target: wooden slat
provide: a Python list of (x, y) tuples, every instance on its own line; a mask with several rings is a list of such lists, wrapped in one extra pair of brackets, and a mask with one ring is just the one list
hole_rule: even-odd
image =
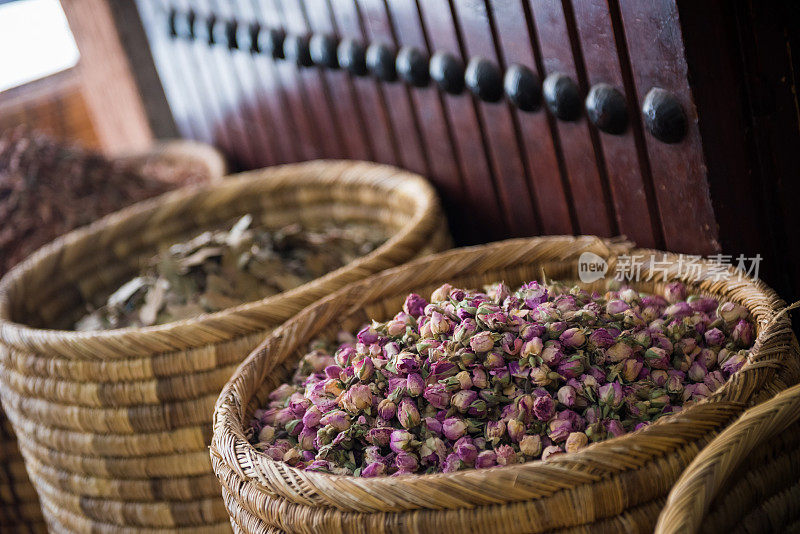
[[(377, 162), (392, 164), (399, 164), (399, 158), (394, 129), (387, 112), (382, 103), (382, 94), (379, 86), (373, 79), (366, 77), (352, 77), (358, 103), (364, 114), (367, 131), (367, 138), (371, 143), (371, 150)], [(330, 0), (334, 23), (341, 38), (347, 38), (354, 39), (362, 43), (366, 43), (354, 0)]]
[[(554, 130), (543, 105), (539, 111), (532, 113), (523, 112), (516, 108), (512, 110), (524, 142), (522, 148), (525, 153), (528, 166), (528, 178), (530, 186), (535, 195), (537, 209), (541, 216), (541, 231), (546, 234), (570, 234), (575, 232), (570, 211), (571, 195), (569, 191), (569, 183), (560, 168), (553, 137)], [(544, 77), (538, 70), (533, 52), (523, 3), (500, 0), (491, 0), (490, 4), (497, 29), (500, 53), (506, 65), (521, 64), (536, 72), (542, 81)]]
[[(321, 72), (328, 90), (332, 109), (342, 135), (343, 150), (347, 157), (354, 159), (367, 160), (372, 158), (371, 148), (366, 139), (366, 132), (365, 125), (368, 119), (364, 115), (355, 96), (355, 90), (349, 76), (345, 71), (323, 68)], [(327, 0), (306, 0), (302, 3), (304, 7), (304, 14), (312, 33), (336, 37), (337, 33), (334, 26), (330, 6)]]
[[(458, 161), (465, 184), (465, 189), (470, 201), (464, 208), (473, 219), (476, 230), (467, 242), (477, 242), (499, 239), (507, 235), (506, 220), (502, 214), (492, 179), (492, 172), (482, 135), (475, 106), (468, 96), (446, 94), (442, 96), (449, 125), (454, 137)], [(435, 52), (446, 52), (461, 58), (461, 51), (452, 15), (447, 0), (426, 0), (418, 3), (431, 49)]]
[[(296, 67), (303, 84), (305, 103), (311, 113), (315, 127), (320, 130), (319, 142), (324, 157), (337, 158), (344, 157), (345, 153), (342, 140), (343, 134), (333, 110), (334, 105), (330, 98), (330, 93), (325, 79), (319, 69), (315, 67)], [(301, 4), (302, 0), (278, 0), (276, 5), (284, 27), (288, 33), (299, 35), (311, 35)]]
[[(603, 174), (605, 171), (596, 154), (585, 117), (573, 122), (559, 120), (555, 122), (575, 207), (579, 233), (609, 236), (616, 233), (615, 222), (611, 211)], [(568, 30), (561, 5), (550, 0), (529, 0), (531, 12), (535, 23), (536, 41), (540, 49), (545, 76), (557, 72), (563, 73), (578, 81)]]
[(688, 84), (687, 71), (677, 9), (674, 0), (655, 0), (645, 3), (623, 0), (618, 5), (631, 62), (633, 76), (640, 106), (651, 87), (659, 87), (671, 92), (679, 99), (688, 117), (687, 137), (679, 144), (666, 144), (646, 134), (647, 152), (650, 160), (666, 248), (678, 252), (704, 254), (713, 253), (719, 249), (717, 229), (710, 198), (697, 122), (697, 114)]
[[(411, 101), (409, 89), (405, 83), (398, 81), (394, 82), (383, 82), (381, 86), (384, 102), (394, 128), (401, 166), (426, 176), (430, 174), (429, 164), (427, 154), (422, 147), (422, 134), (417, 113)], [(397, 51), (397, 45), (391, 24), (388, 18), (384, 0), (360, 0), (356, 3), (361, 12), (366, 39), (369, 43), (382, 43)]]
[(648, 159), (640, 162), (634, 135), (642, 132), (630, 123), (640, 123), (640, 112), (630, 88), (625, 86), (620, 68), (620, 56), (616, 46), (610, 14), (606, 3), (593, 0), (573, 0), (564, 4), (571, 5), (582, 55), (588, 87), (601, 83), (612, 85), (624, 95), (629, 96), (629, 125), (623, 135), (614, 135), (597, 132), (607, 166), (608, 177), (619, 231), (640, 246), (661, 248), (663, 244), (657, 206), (655, 202)]
[[(261, 167), (272, 165), (277, 161), (271, 128), (272, 119), (268, 109), (257, 105), (256, 94), (259, 87), (248, 43), (242, 43), (246, 50), (228, 49), (223, 62), (227, 68), (222, 72), (223, 76), (230, 76), (233, 89), (237, 94), (235, 98), (237, 111), (244, 129), (250, 135), (253, 159), (250, 166)], [(231, 0), (209, 0), (209, 6), (220, 20), (217, 24), (224, 25), (242, 15)], [(217, 48), (225, 50), (227, 44), (217, 44)]]
[[(476, 104), (481, 124), (490, 154), (490, 161), (493, 168), (502, 209), (512, 236), (534, 235), (539, 233), (539, 225), (526, 179), (524, 156), (520, 149), (510, 110), (504, 103), (487, 103), (473, 97)], [(489, 23), (485, 2), (454, 2), (455, 16), (461, 30), (465, 58), (482, 57), (494, 62), (500, 64), (492, 37), (492, 29)]]

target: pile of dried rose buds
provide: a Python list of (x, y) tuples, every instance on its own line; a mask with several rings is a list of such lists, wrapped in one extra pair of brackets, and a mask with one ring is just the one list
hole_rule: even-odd
[(579, 450), (590, 443), (625, 434), (709, 396), (743, 365), (756, 334), (747, 310), (739, 305), (696, 296), (686, 298), (686, 287), (677, 282), (667, 286), (664, 297), (643, 295), (632, 289), (591, 294), (582, 289), (553, 285), (545, 286), (533, 281), (514, 291), (500, 282), (483, 293), (459, 289), (445, 284), (432, 293), (430, 303), (416, 293), (408, 296), (401, 312), (385, 323), (372, 323), (354, 337), (341, 333), (338, 347), (318, 341), (302, 359), (292, 384), (283, 384), (271, 393), (268, 408), (256, 412), (252, 427), (252, 443), (269, 456), (299, 468), (364, 477), (441, 472), (506, 465)]

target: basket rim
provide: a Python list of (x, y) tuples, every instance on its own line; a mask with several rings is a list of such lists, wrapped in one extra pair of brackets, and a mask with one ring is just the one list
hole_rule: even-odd
[[(440, 487), (453, 491), (470, 481), (473, 489), (479, 480), (495, 478), (506, 483), (507, 495), (494, 495), (477, 504), (472, 502), (459, 505), (470, 507), (501, 502), (515, 502), (535, 497), (530, 490), (524, 495), (512, 496), (510, 489), (517, 481), (563, 476), (566, 481), (560, 485), (549, 480), (550, 491), (538, 494), (551, 494), (557, 490), (597, 481), (599, 469), (607, 473), (618, 473), (655, 456), (647, 445), (649, 438), (659, 436), (671, 439), (677, 430), (683, 430), (682, 440), (690, 442), (707, 435), (741, 412), (749, 398), (773, 368), (756, 362), (759, 349), (766, 343), (770, 354), (792, 349), (786, 342), (777, 349), (771, 343), (782, 336), (794, 337), (787, 314), (778, 313), (785, 303), (763, 281), (746, 278), (729, 284), (735, 289), (755, 291), (761, 304), (758, 310), (748, 307), (756, 322), (758, 336), (749, 362), (709, 398), (637, 431), (596, 443), (578, 452), (558, 455), (546, 461), (541, 460), (480, 470), (472, 469), (454, 472), (387, 477), (364, 478), (301, 470), (272, 459), (255, 449), (244, 437), (244, 426), (241, 417), (264, 379), (253, 376), (258, 361), (269, 357), (268, 350), (310, 316), (316, 308), (335, 302), (347, 293), (360, 293), (362, 304), (370, 302), (364, 294), (370, 286), (378, 286), (402, 270), (422, 272), (428, 267), (476, 254), (482, 258), (503, 254), (527, 245), (531, 248), (540, 244), (568, 243), (584, 245), (571, 256), (560, 260), (576, 259), (581, 251), (593, 247), (603, 247), (609, 252), (604, 257), (611, 264), (622, 251), (630, 255), (654, 253), (677, 259), (677, 254), (649, 249), (632, 248), (616, 241), (592, 236), (546, 236), (511, 240), (455, 249), (424, 257), (348, 285), (302, 311), (270, 334), (242, 363), (222, 390), (215, 407), (211, 453), (236, 473), (243, 483), (271, 496), (281, 497), (296, 504), (326, 506), (345, 512), (397, 512), (413, 510), (452, 508), (441, 503), (425, 506), (411, 502), (395, 503), (384, 501), (380, 507), (370, 508), (362, 504), (345, 504), (323, 497), (334, 489), (341, 494), (369, 494), (373, 497), (397, 487), (409, 488), (416, 481), (432, 483), (441, 482)], [(622, 463), (614, 456), (622, 449), (631, 450), (631, 446), (638, 448), (638, 459)], [(285, 480), (286, 488), (265, 485), (273, 478)], [(686, 284), (698, 292), (706, 280), (696, 282), (683, 279)], [(474, 267), (466, 267), (450, 276), (455, 277), (474, 272)], [(569, 468), (593, 466), (580, 476)], [(247, 399), (238, 398), (236, 387), (241, 386)], [(731, 390), (739, 386), (750, 389), (749, 394)], [(297, 494), (293, 488), (302, 488), (304, 495)], [(540, 262), (559, 260), (553, 256)], [(674, 274), (668, 280), (679, 280)]]
[[(213, 328), (217, 322), (249, 318), (252, 314), (276, 304), (302, 300), (321, 286), (346, 277), (352, 273), (366, 270), (372, 273), (396, 249), (404, 247), (417, 234), (424, 231), (432, 235), (441, 218), (438, 196), (430, 183), (418, 174), (388, 165), (352, 160), (316, 160), (300, 163), (294, 163), (243, 172), (214, 183), (187, 186), (135, 204), (106, 216), (89, 225), (72, 231), (44, 246), (6, 273), (0, 280), (0, 340), (5, 344), (27, 351), (33, 346), (44, 352), (55, 344), (79, 345), (90, 339), (109, 344), (122, 353), (118, 357), (135, 357), (138, 353), (134, 348), (127, 354), (122, 347), (135, 345), (138, 339), (151, 337), (158, 334), (169, 335), (170, 352), (208, 343), (190, 343), (185, 339), (191, 330), (201, 327)], [(246, 183), (256, 180), (263, 183), (265, 190), (284, 190), (309, 184), (330, 185), (334, 178), (340, 186), (381, 188), (388, 195), (403, 192), (416, 201), (408, 223), (375, 250), (329, 273), (290, 290), (256, 301), (186, 319), (145, 327), (132, 327), (86, 332), (31, 327), (11, 320), (10, 288), (41, 263), (58, 255), (75, 241), (99, 234), (105, 228), (134, 217), (155, 212), (159, 207), (179, 204), (190, 199), (197, 199), (214, 191), (234, 190)], [(263, 329), (263, 325), (239, 326), (235, 329), (214, 329), (214, 343), (235, 338)], [(298, 304), (296, 312), (305, 306)]]

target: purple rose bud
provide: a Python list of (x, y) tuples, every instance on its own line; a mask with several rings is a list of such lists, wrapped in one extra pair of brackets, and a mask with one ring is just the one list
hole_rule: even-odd
[(666, 285), (664, 291), (664, 296), (669, 303), (673, 304), (686, 299), (687, 293), (686, 287), (683, 283), (675, 281), (677, 282), (672, 282)]
[(753, 327), (749, 321), (743, 319), (738, 321), (731, 334), (731, 339), (741, 347), (749, 347), (753, 344), (755, 335)]
[(322, 413), (317, 406), (312, 406), (308, 408), (303, 416), (302, 421), (305, 427), (313, 428), (317, 427), (320, 423), (322, 417)]
[(407, 431), (398, 429), (391, 432), (389, 443), (390, 448), (393, 452), (398, 453), (411, 450), (413, 446), (414, 435)]
[(506, 425), (504, 421), (500, 420), (501, 421), (488, 421), (486, 424), (485, 434), (485, 438), (489, 441), (496, 443), (505, 435), (506, 429)]
[(695, 361), (690, 367), (687, 374), (688, 378), (694, 382), (702, 382), (708, 372), (704, 365), (700, 362)]
[(520, 356), (524, 358), (529, 358), (532, 356), (537, 356), (541, 354), (543, 350), (543, 343), (540, 337), (534, 337), (527, 341), (523, 344), (520, 351)]
[(460, 390), (452, 396), (450, 404), (462, 413), (466, 413), (472, 403), (478, 399), (478, 394), (473, 390)]
[(465, 435), (467, 428), (467, 424), (460, 419), (453, 417), (444, 420), (442, 424), (442, 430), (445, 437), (451, 440), (456, 440)]
[(491, 352), (487, 353), (483, 364), (485, 368), (491, 370), (500, 368), (505, 366), (505, 359), (499, 351), (493, 350)]
[(395, 459), (395, 465), (398, 469), (398, 471), (405, 473), (413, 473), (419, 468), (419, 462), (416, 454), (404, 451), (397, 452)]
[(566, 379), (579, 377), (583, 373), (584, 369), (582, 362), (578, 356), (574, 356), (567, 360), (561, 362), (557, 368), (557, 373)]
[(413, 293), (408, 295), (403, 305), (403, 311), (409, 315), (414, 317), (418, 317), (423, 314), (423, 312), (428, 303), (425, 299), (420, 296)]
[(537, 434), (533, 435), (525, 435), (521, 440), (519, 444), (520, 450), (526, 457), (534, 458), (540, 455), (542, 451), (542, 442), (541, 437)]
[(604, 328), (598, 328), (589, 335), (588, 342), (589, 346), (593, 348), (598, 348), (605, 349), (611, 347), (614, 343), (614, 339), (609, 332), (609, 331)]
[(545, 331), (544, 327), (542, 325), (535, 323), (525, 323), (520, 326), (519, 333), (519, 337), (525, 341), (529, 341), (536, 337), (540, 338), (544, 335)]
[(704, 384), (708, 387), (711, 392), (715, 391), (721, 387), (726, 381), (721, 371), (717, 370), (718, 371), (709, 372), (704, 379)]
[(388, 399), (382, 399), (379, 403), (377, 409), (378, 416), (386, 420), (391, 420), (395, 416), (397, 409), (396, 403), (391, 400), (387, 398)]
[(541, 460), (545, 461), (557, 455), (565, 453), (561, 447), (554, 445), (549, 446), (545, 447), (542, 453)]
[(313, 443), (315, 438), (316, 438), (317, 430), (306, 427), (304, 427), (297, 437), (299, 447), (304, 450), (312, 450), (314, 447)]
[(344, 368), (350, 365), (351, 361), (356, 354), (356, 350), (351, 346), (344, 346), (337, 350), (334, 356), (334, 360), (339, 367)]
[(323, 415), (320, 421), (321, 424), (325, 426), (330, 425), (338, 431), (343, 431), (349, 428), (351, 424), (350, 419), (344, 411), (338, 410), (334, 410)]
[(725, 341), (725, 336), (723, 332), (717, 328), (713, 328), (706, 331), (704, 335), (705, 340), (708, 345), (713, 346), (718, 346), (722, 345)]
[(549, 396), (542, 396), (535, 399), (533, 409), (535, 418), (542, 421), (548, 421), (553, 415), (555, 411), (555, 403), (553, 399)]
[(549, 428), (548, 437), (554, 442), (559, 443), (565, 441), (569, 435), (574, 429), (571, 421), (557, 418), (551, 420), (548, 424), (548, 430)]
[(629, 358), (633, 355), (633, 348), (628, 344), (622, 341), (618, 341), (610, 347), (606, 349), (605, 353), (606, 357), (609, 361), (617, 363)]
[(569, 385), (565, 385), (560, 388), (557, 393), (557, 397), (559, 402), (563, 405), (569, 407), (574, 407), (576, 400), (576, 390), (573, 386)]
[(728, 325), (732, 325), (736, 323), (740, 320), (748, 318), (749, 313), (745, 307), (731, 302), (727, 302), (720, 305), (717, 310), (717, 315), (725, 321)]
[(643, 367), (643, 362), (632, 358), (623, 362), (621, 373), (622, 376), (626, 382), (632, 382), (638, 379), (640, 380), (647, 376), (648, 370)]
[(552, 344), (549, 342), (544, 348), (541, 353), (541, 358), (544, 363), (551, 367), (556, 366), (563, 361), (564, 357), (564, 353), (561, 351), (561, 347), (557, 344)]
[(340, 398), (340, 406), (346, 410), (352, 413), (371, 407), (373, 399), (370, 386), (366, 384), (355, 384)]
[(574, 348), (580, 348), (586, 341), (586, 337), (581, 329), (573, 327), (564, 331), (559, 338), (561, 342), (565, 347)]
[(451, 393), (446, 388), (444, 384), (437, 383), (430, 386), (424, 391), (423, 396), (433, 407), (440, 409), (446, 409), (450, 403)]
[(665, 385), (667, 392), (671, 394), (675, 394), (679, 395), (683, 393), (684, 389), (684, 383), (679, 374), (673, 374), (668, 377)]
[(482, 389), (488, 387), (489, 385), (488, 377), (486, 371), (482, 368), (478, 367), (472, 370), (471, 378), (473, 386)]
[(531, 281), (531, 282), (524, 284), (517, 293), (517, 296), (523, 300), (528, 308), (533, 309), (539, 305), (547, 301), (548, 297), (548, 290), (543, 286), (539, 285), (537, 281)]
[(446, 447), (443, 441), (437, 437), (430, 437), (423, 442), (419, 450), (420, 462), (426, 466), (434, 466), (442, 464), (445, 460), (446, 454)]
[(442, 422), (434, 417), (427, 417), (422, 420), (425, 429), (434, 434), (438, 436), (443, 434), (443, 427)]
[(497, 463), (497, 456), (495, 452), (491, 450), (486, 450), (479, 453), (475, 461), (475, 467), (479, 469), (486, 468), (494, 467)]
[(453, 451), (457, 454), (460, 460), (467, 465), (473, 465), (478, 455), (478, 451), (471, 438), (465, 436), (456, 441), (453, 447)]
[(375, 367), (373, 360), (369, 357), (366, 356), (361, 359), (356, 361), (353, 365), (354, 369), (354, 373), (360, 380), (365, 382), (371, 378), (374, 372)]
[(424, 391), (425, 387), (425, 381), (419, 373), (410, 373), (407, 378), (407, 384), (406, 386), (408, 394), (412, 396), (419, 396)]
[(274, 439), (275, 433), (275, 428), (268, 425), (261, 428), (258, 435), (259, 442), (264, 443), (270, 443)]
[(507, 432), (511, 440), (515, 442), (520, 442), (524, 437), (526, 432), (526, 428), (525, 424), (521, 421), (517, 419), (511, 419), (507, 424)]
[(670, 356), (664, 348), (656, 347), (651, 347), (645, 351), (644, 356), (645, 360), (650, 368), (665, 370), (670, 368)]
[(495, 449), (496, 457), (496, 461), (498, 465), (510, 465), (518, 462), (518, 458), (516, 453), (512, 446), (506, 445), (501, 445)]
[(433, 335), (444, 335), (449, 333), (452, 327), (451, 321), (444, 315), (436, 311), (434, 311), (431, 316), (431, 331)]
[(419, 368), (419, 363), (416, 356), (409, 352), (400, 352), (395, 359), (395, 364), (399, 373), (405, 373), (405, 374), (417, 371)]
[(575, 452), (583, 448), (588, 445), (588, 438), (586, 434), (582, 432), (571, 432), (568, 437), (565, 444), (565, 448), (566, 452)]
[(625, 434), (624, 428), (618, 420), (614, 419), (608, 419), (603, 421), (603, 426), (606, 431), (614, 437), (617, 437)]
[(747, 353), (744, 351), (740, 351), (730, 355), (721, 365), (721, 370), (728, 375), (731, 375), (735, 373), (743, 367), (747, 359)]
[(611, 382), (600, 386), (598, 393), (601, 405), (607, 406), (612, 409), (617, 409), (622, 405), (623, 397), (622, 386), (617, 382)]
[(341, 367), (337, 365), (329, 365), (324, 369), (324, 373), (328, 379), (336, 379), (340, 378), (342, 371), (343, 371)]
[(452, 285), (446, 283), (441, 286), (432, 292), (431, 297), (431, 302), (443, 302), (449, 300), (453, 287)]
[(445, 473), (455, 472), (462, 468), (464, 465), (463, 463), (456, 453), (451, 453), (446, 457), (442, 471)]
[(460, 371), (454, 363), (447, 361), (437, 361), (431, 365), (431, 376), (429, 379), (438, 381), (456, 374)]
[(477, 331), (477, 324), (472, 318), (467, 318), (462, 320), (460, 324), (455, 327), (453, 339), (459, 343), (463, 343), (470, 339)]
[(667, 307), (664, 311), (664, 315), (671, 318), (676, 319), (680, 319), (691, 316), (695, 312), (688, 303), (684, 302), (678, 302)]
[(420, 423), (420, 415), (416, 403), (409, 398), (404, 398), (400, 403), (398, 408), (397, 417), (400, 423), (404, 428), (409, 429), (413, 428)]
[(584, 416), (587, 422), (591, 424), (592, 423), (596, 423), (600, 421), (601, 415), (601, 409), (597, 406), (593, 405), (588, 407), (584, 412)]
[(622, 313), (629, 309), (630, 309), (630, 305), (622, 300), (610, 300), (606, 305), (606, 312), (610, 315), (617, 315)]
[(361, 477), (368, 478), (385, 475), (387, 472), (387, 467), (384, 463), (380, 462), (374, 462), (366, 466), (361, 472)]
[(485, 353), (492, 349), (494, 345), (494, 341), (491, 332), (487, 331), (481, 331), (472, 336), (469, 343), (471, 348), (477, 353)]

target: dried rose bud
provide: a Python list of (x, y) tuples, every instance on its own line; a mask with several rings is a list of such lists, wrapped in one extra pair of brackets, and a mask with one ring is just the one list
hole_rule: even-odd
[(548, 437), (554, 442), (562, 442), (566, 440), (568, 436), (574, 429), (571, 421), (557, 418), (551, 420), (548, 424)]
[(576, 378), (584, 372), (584, 367), (580, 357), (576, 355), (560, 363), (555, 371), (561, 376), (567, 379)]
[(642, 378), (642, 372), (648, 372), (648, 370), (643, 367), (643, 362), (632, 358), (624, 361), (622, 365), (621, 374), (623, 378), (626, 382), (631, 382)]
[(443, 441), (437, 437), (430, 437), (424, 441), (420, 447), (419, 452), (420, 461), (423, 465), (430, 466), (435, 466), (444, 462), (446, 454), (446, 447)]
[(350, 365), (352, 358), (356, 356), (356, 351), (353, 347), (349, 346), (345, 346), (337, 350), (334, 356), (334, 360), (339, 367), (344, 368)]
[(593, 405), (587, 408), (584, 412), (584, 416), (587, 422), (591, 424), (592, 423), (596, 423), (600, 421), (601, 415), (601, 410), (599, 406)]
[(397, 412), (397, 417), (400, 423), (404, 428), (409, 429), (416, 427), (420, 422), (421, 417), (415, 402), (409, 398), (404, 398), (399, 404)]
[(589, 440), (586, 434), (582, 432), (571, 432), (568, 437), (565, 444), (565, 448), (566, 452), (575, 452), (583, 448), (587, 445)]
[(505, 359), (503, 355), (499, 351), (493, 350), (486, 354), (483, 364), (485, 368), (491, 370), (500, 368), (505, 366)]
[(496, 457), (496, 461), (498, 465), (509, 465), (514, 464), (520, 462), (515, 451), (512, 446), (506, 445), (501, 445), (495, 449)]
[(614, 345), (614, 339), (606, 328), (598, 328), (591, 333), (588, 338), (588, 346), (595, 349), (599, 348), (604, 349)]
[[(520, 326), (519, 331), (519, 337), (524, 341), (529, 341), (536, 337), (540, 338), (544, 335), (545, 330), (543, 326), (539, 324), (535, 323), (525, 323)], [(541, 343), (541, 339), (539, 340)]]
[(356, 361), (353, 365), (354, 371), (354, 375), (359, 378), (359, 380), (366, 382), (372, 377), (375, 368), (373, 360), (370, 357), (366, 356), (361, 359)]
[(416, 356), (410, 352), (402, 351), (395, 358), (395, 367), (399, 373), (409, 373), (417, 371), (419, 368), (419, 363)]
[(559, 402), (563, 405), (569, 407), (574, 407), (576, 400), (576, 390), (573, 386), (569, 385), (565, 385), (560, 388), (557, 393), (557, 397)]
[(489, 383), (488, 378), (486, 371), (482, 368), (476, 368), (472, 370), (471, 379), (473, 386), (479, 388), (484, 388), (488, 387)]
[(274, 438), (275, 434), (275, 428), (270, 425), (265, 426), (259, 431), (258, 438), (260, 442), (267, 443), (271, 442)]
[(340, 406), (352, 413), (371, 407), (373, 399), (370, 387), (366, 384), (355, 384), (340, 398)]
[(366, 466), (361, 472), (361, 477), (367, 478), (379, 476), (387, 474), (388, 467), (384, 463), (380, 462), (373, 462)]
[(517, 296), (524, 301), (526, 306), (531, 309), (535, 308), (539, 305), (546, 302), (548, 298), (548, 290), (543, 286), (539, 285), (537, 281), (532, 281), (521, 286), (520, 290), (517, 292)]
[(580, 328), (569, 328), (564, 331), (559, 338), (562, 344), (567, 347), (576, 348), (583, 346), (586, 341), (586, 336)]
[(606, 357), (609, 361), (617, 363), (629, 358), (633, 355), (633, 348), (628, 344), (622, 341), (618, 341), (610, 347), (605, 350)]
[(450, 453), (446, 458), (442, 470), (444, 473), (448, 473), (455, 472), (459, 470), (464, 467), (464, 463), (461, 460), (456, 453)]
[(478, 400), (478, 394), (473, 390), (460, 390), (452, 396), (450, 404), (461, 413), (466, 413), (472, 403)]
[(494, 340), (490, 331), (481, 331), (470, 338), (470, 347), (477, 353), (485, 353), (491, 350), (494, 345)]
[(511, 441), (518, 442), (524, 437), (526, 430), (525, 424), (521, 421), (517, 419), (510, 419), (507, 424), (507, 432)]
[(630, 309), (630, 305), (626, 302), (622, 300), (610, 300), (606, 305), (606, 313), (613, 316), (621, 314), (627, 310)]
[(410, 373), (407, 377), (407, 382), (406, 387), (407, 393), (411, 396), (419, 396), (424, 391), (425, 387), (425, 381), (419, 373)]
[(506, 431), (506, 425), (504, 421), (500, 420), (501, 421), (488, 421), (486, 424), (485, 434), (485, 438), (489, 441), (496, 443), (505, 435)]
[(667, 371), (663, 370), (652, 370), (650, 376), (650, 377), (657, 386), (663, 386), (667, 383), (668, 375)]
[(554, 342), (548, 342), (545, 346), (541, 353), (541, 360), (550, 367), (553, 367), (562, 362), (565, 356), (561, 349), (561, 345)]
[(392, 431), (390, 435), (389, 445), (391, 450), (396, 453), (411, 450), (414, 446), (414, 435), (405, 430), (396, 429)]
[(709, 372), (704, 379), (703, 382), (712, 392), (720, 388), (726, 381), (726, 380), (721, 371), (717, 370), (718, 371)]
[(727, 302), (720, 305), (717, 309), (717, 316), (723, 319), (728, 325), (732, 325), (736, 323), (740, 320), (748, 318), (749, 313), (745, 307), (731, 302)]
[(450, 294), (453, 290), (453, 286), (446, 283), (441, 286), (432, 292), (431, 297), (431, 302), (443, 302), (449, 300)]
[(688, 378), (694, 382), (702, 382), (705, 377), (707, 373), (706, 367), (700, 362), (695, 361), (690, 367), (687, 373)]
[(311, 428), (317, 427), (319, 425), (322, 418), (322, 413), (317, 406), (312, 406), (308, 409), (307, 409), (302, 419), (304, 426)]
[(464, 436), (456, 441), (453, 447), (453, 451), (457, 454), (460, 460), (467, 465), (473, 465), (478, 455), (478, 451), (471, 438)]
[(302, 458), (301, 452), (294, 448), (290, 448), (290, 449), (286, 451), (282, 458), (284, 462), (294, 467)]
[(419, 468), (419, 461), (415, 453), (401, 451), (397, 453), (394, 464), (400, 472), (407, 473), (413, 473)]
[(378, 416), (388, 421), (392, 419), (395, 416), (397, 409), (396, 403), (390, 399), (386, 398), (381, 400), (378, 404), (377, 409)]
[(664, 296), (669, 303), (675, 303), (686, 299), (687, 292), (686, 288), (684, 284), (676, 281), (667, 284), (664, 289)]
[(723, 332), (717, 328), (713, 328), (706, 331), (704, 335), (705, 340), (708, 345), (713, 346), (718, 346), (722, 345), (725, 341), (725, 336)]
[(480, 418), (485, 418), (488, 412), (488, 407), (486, 401), (479, 399), (470, 404), (468, 412), (469, 415)]
[(423, 397), (433, 406), (440, 409), (446, 409), (450, 403), (451, 393), (446, 388), (444, 384), (436, 383), (427, 388), (423, 393)]
[(409, 315), (414, 317), (418, 317), (423, 314), (424, 309), (428, 303), (424, 298), (414, 293), (408, 295), (403, 305), (403, 311)]
[(605, 430), (614, 437), (617, 437), (626, 434), (624, 428), (618, 420), (614, 419), (608, 419), (603, 421), (603, 425)]
[(552, 417), (555, 411), (555, 403), (549, 395), (545, 395), (535, 399), (533, 408), (534, 416), (541, 421), (547, 421)]
[(524, 455), (532, 458), (540, 455), (542, 451), (542, 441), (540, 435), (535, 434), (533, 435), (526, 435), (520, 440), (519, 444), (520, 450)]
[(431, 331), (433, 335), (444, 335), (449, 333), (453, 325), (451, 321), (444, 315), (436, 311), (434, 311), (431, 316), (430, 325), (431, 323)]
[(468, 340), (477, 332), (477, 323), (473, 320), (468, 318), (462, 320), (461, 323), (456, 326), (454, 330), (453, 339), (460, 343), (466, 342)]
[(755, 333), (752, 325), (749, 321), (742, 319), (737, 322), (731, 334), (731, 339), (741, 347), (749, 347), (753, 344)]
[(304, 450), (312, 450), (314, 446), (313, 443), (317, 435), (317, 431), (310, 428), (304, 427), (297, 437), (300, 448)]
[(467, 430), (467, 424), (459, 418), (452, 417), (444, 420), (442, 424), (444, 436), (448, 439), (453, 440), (457, 440), (465, 434)]
[(340, 410), (334, 410), (323, 415), (320, 421), (321, 424), (325, 426), (330, 425), (338, 431), (343, 431), (349, 428), (351, 425), (350, 419), (344, 411)]
[(557, 455), (565, 453), (561, 447), (554, 445), (549, 446), (545, 447), (542, 453), (541, 460), (545, 461)]
[(388, 335), (394, 337), (402, 336), (406, 331), (407, 326), (406, 322), (401, 320), (394, 319), (386, 323), (386, 330)]
[(721, 365), (721, 370), (729, 375), (731, 375), (735, 373), (743, 367), (747, 360), (747, 355), (746, 351), (739, 351), (729, 355), (725, 361)]
[(494, 467), (497, 463), (497, 457), (496, 453), (492, 450), (486, 450), (479, 453), (475, 461), (475, 467), (479, 469), (486, 468)]
[(676, 374), (671, 374), (668, 378), (665, 385), (667, 391), (671, 394), (682, 395), (684, 388), (684, 384), (682, 379), (680, 375)]
[(607, 406), (612, 409), (617, 409), (622, 405), (623, 399), (623, 394), (621, 385), (617, 382), (611, 382), (600, 386), (598, 393), (601, 405)]

